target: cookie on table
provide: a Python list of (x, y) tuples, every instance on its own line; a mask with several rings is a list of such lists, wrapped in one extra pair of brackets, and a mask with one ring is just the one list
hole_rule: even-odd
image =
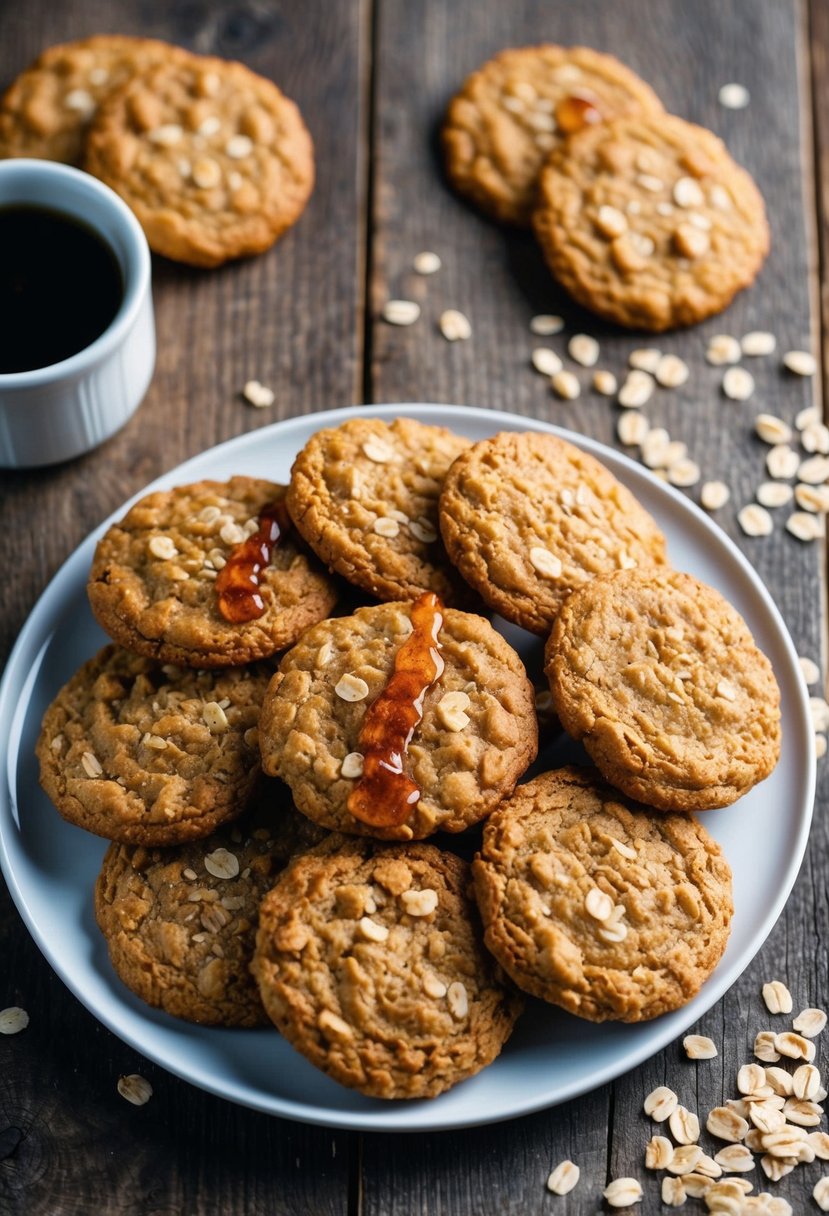
[(436, 508), (443, 480), (454, 459), (470, 446), (470, 441), (443, 428), (400, 417), (389, 423), (377, 418), (354, 419), (314, 435), (297, 457), (292, 470), (287, 505), (299, 532), (321, 559), (350, 582), (382, 600), (414, 599), (424, 591), (435, 591), (449, 606), (468, 599), (470, 594), (449, 563), (440, 540)]
[(371, 841), (333, 837), (295, 862), (263, 900), (253, 967), (266, 1011), (285, 1038), (311, 1062), (341, 1084), (376, 1098), (400, 1099), (436, 1096), (491, 1063), (509, 1036), (522, 1005), (520, 996), (502, 983), (497, 967), (482, 945), (479, 917), (469, 893), (469, 866), (459, 858), (428, 845), (384, 846)]
[(414, 603), (388, 603), (359, 609), (352, 616), (328, 620), (307, 631), (282, 660), (265, 697), (258, 733), (264, 771), (288, 783), (299, 811), (328, 829), (398, 840), (421, 839), (437, 831), (459, 832), (484, 818), (513, 787), (537, 754), (537, 730), (532, 687), (518, 655), (484, 618), (448, 608), (426, 632), (437, 638), (438, 666), (406, 693), (406, 703), (422, 707), (422, 719), (405, 722), (399, 734), (412, 733), (407, 746), (404, 738), (388, 749), (388, 765), (403, 769), (384, 792), (370, 774), (368, 731), (388, 700), (397, 668), (402, 666), (423, 632), (421, 613), (426, 597)]
[(740, 614), (715, 590), (687, 574), (673, 571), (631, 570), (593, 581), (570, 596), (559, 614), (546, 649), (546, 667), (555, 706), (565, 729), (581, 742), (605, 778), (628, 795), (662, 811), (702, 810), (730, 805), (773, 770), (780, 752), (780, 693), (768, 658), (760, 651)]
[[(336, 586), (291, 527), (284, 505), (286, 488), (260, 479), (238, 476), (226, 482), (205, 481), (151, 493), (132, 506), (123, 519), (112, 525), (97, 545), (88, 582), (89, 601), (98, 623), (113, 639), (134, 652), (162, 661), (201, 667), (241, 665), (268, 656), (291, 645), (308, 626), (326, 617), (337, 601)], [(263, 566), (259, 537), (265, 537), (267, 564)]]
[(630, 804), (589, 770), (567, 767), (540, 775), (520, 788), (487, 820), (481, 852), (471, 866), (488, 949), (521, 989), (589, 1020), (636, 1022), (650, 1019), (688, 1003), (714, 969), (725, 948), (733, 912), (730, 869), (717, 843), (693, 816), (654, 814)]
[(575, 131), (616, 116), (661, 113), (663, 106), (651, 88), (616, 58), (585, 47), (565, 47), (550, 44), (505, 50), (470, 75), (449, 106), (441, 133), (448, 175), (454, 186), (488, 214), (501, 221), (529, 226), (536, 195), (539, 173), (549, 153)]
[(87, 131), (100, 103), (135, 74), (156, 63), (173, 63), (185, 57), (186, 52), (162, 41), (119, 35), (98, 35), (93, 37), (54, 46), (46, 50), (9, 87), (0, 101), (0, 158), (27, 157), (59, 161), (73, 165), (81, 165)]
[(152, 250), (175, 260), (206, 268), (265, 250), (301, 216), (314, 184), (313, 143), (297, 107), (274, 84), (239, 63), (189, 54), (170, 63), (162, 62), (135, 76), (103, 103), (88, 134), (84, 167), (119, 193), (138, 217)]
[(537, 209), (534, 216), (535, 231), (552, 272), (574, 298), (589, 309), (618, 324), (655, 331), (693, 324), (725, 308), (736, 293), (753, 282), (769, 250), (769, 230), (762, 197), (749, 174), (733, 161), (721, 140), (709, 131), (673, 116), (663, 114), (620, 119), (583, 131), (553, 153), (541, 174)]
[(504, 432), (474, 445), (455, 461), (445, 480), (440, 500), (440, 527), (449, 556), (487, 605), (512, 622), (540, 635), (547, 635), (564, 600), (570, 592), (598, 575), (633, 566), (654, 566), (666, 564), (665, 539), (655, 522), (634, 497), (599, 461), (567, 442), (549, 434)]
[(290, 806), (284, 792), (262, 791), (255, 809), (205, 839), (166, 849), (111, 843), (95, 886), (95, 912), (114, 970), (129, 989), (147, 1003), (177, 1017), (206, 1025), (249, 1026), (269, 1024), (250, 970), (261, 900), (290, 859), (318, 843), (323, 833)]
[(220, 671), (198, 671), (159, 664), (109, 645), (81, 667), (47, 708), (36, 748), (44, 790), (67, 821), (110, 840), (148, 846), (165, 846), (205, 837), (221, 824), (242, 814), (259, 778), (257, 724), (261, 705), (271, 672), (264, 665)]

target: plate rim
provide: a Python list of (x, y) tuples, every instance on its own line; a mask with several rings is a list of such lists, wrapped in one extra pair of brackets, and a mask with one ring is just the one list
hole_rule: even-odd
[[(356, 1131), (405, 1132), (449, 1131), (501, 1122), (547, 1109), (583, 1095), (623, 1075), (660, 1051), (721, 999), (757, 955), (786, 905), (803, 862), (811, 827), (816, 783), (816, 760), (807, 689), (801, 678), (793, 681), (800, 721), (790, 732), (800, 742), (805, 739), (805, 787), (799, 825), (783, 880), (762, 921), (754, 928), (749, 947), (718, 975), (718, 968), (690, 1003), (648, 1024), (655, 1032), (643, 1038), (642, 1045), (597, 1070), (587, 1081), (572, 1081), (554, 1094), (542, 1094), (526, 1102), (514, 1101), (507, 1109), (433, 1119), (407, 1118), (408, 1111), (432, 1109), (423, 1102), (391, 1104), (383, 1111), (351, 1111), (300, 1102), (272, 1094), (259, 1098), (246, 1083), (215, 1082), (202, 1066), (188, 1068), (173, 1055), (145, 1042), (106, 1011), (99, 1010), (84, 992), (35, 921), (16, 876), (6, 840), (6, 820), (12, 816), (11, 775), (8, 762), (23, 691), (37, 678), (39, 663), (20, 679), (17, 671), (30, 638), (38, 638), (48, 645), (52, 599), (105, 529), (147, 492), (181, 483), (201, 463), (273, 439), (290, 438), (291, 432), (319, 422), (318, 430), (361, 416), (405, 416), (412, 410), (417, 420), (450, 426), (463, 417), (490, 425), (490, 430), (527, 428), (554, 434), (603, 461), (617, 462), (633, 482), (642, 482), (677, 506), (710, 536), (737, 567), (761, 603), (795, 674), (800, 672), (795, 645), (773, 597), (745, 555), (730, 538), (697, 504), (668, 484), (654, 482), (650, 473), (627, 455), (591, 437), (522, 414), (450, 403), (399, 402), (325, 409), (292, 416), (223, 441), (166, 471), (126, 500), (86, 536), (60, 566), (32, 606), (9, 655), (0, 685), (0, 867), (24, 924), (47, 962), (74, 996), (102, 1024), (141, 1055), (185, 1081), (217, 1096), (263, 1113), (325, 1127)], [(691, 1008), (694, 1014), (677, 1029), (674, 1025)]]

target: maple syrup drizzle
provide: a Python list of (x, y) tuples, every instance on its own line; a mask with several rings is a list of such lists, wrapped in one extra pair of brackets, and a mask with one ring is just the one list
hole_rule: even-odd
[(442, 605), (435, 593), (425, 593), (414, 602), (411, 609), (412, 632), (397, 652), (392, 674), (386, 686), (368, 709), (359, 734), (358, 750), (363, 754), (363, 775), (349, 796), (348, 809), (355, 818), (372, 826), (391, 827), (402, 824), (409, 818), (421, 795), (420, 789), (404, 771), (404, 761), (409, 743), (422, 717), (425, 694), (440, 677), (444, 669), (438, 637), (443, 621)]
[(233, 547), (224, 567), (219, 571), (216, 581), (219, 611), (223, 618), (232, 623), (243, 623), (261, 617), (266, 609), (260, 590), (260, 574), (270, 563), (273, 551), (292, 525), (283, 501), (266, 504), (258, 516), (258, 531)]
[(589, 125), (593, 125), (602, 121), (602, 115), (599, 109), (588, 97), (573, 94), (564, 97), (558, 102), (555, 108), (555, 117), (558, 127), (566, 134), (572, 134)]

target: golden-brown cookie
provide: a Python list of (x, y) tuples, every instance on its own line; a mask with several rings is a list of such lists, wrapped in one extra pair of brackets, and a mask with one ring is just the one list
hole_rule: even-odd
[(487, 946), (521, 989), (592, 1021), (641, 1022), (679, 1007), (691, 1000), (716, 965), (726, 945), (733, 910), (730, 869), (717, 844), (692, 816), (654, 814), (634, 806), (587, 770), (569, 767), (543, 774), (521, 786), (486, 822), (481, 852), (472, 866)]
[(769, 249), (769, 231), (762, 198), (750, 175), (733, 161), (721, 140), (710, 132), (674, 116), (662, 114), (619, 119), (581, 132), (552, 154), (541, 175), (533, 225), (552, 272), (580, 304), (619, 324), (656, 331), (692, 324), (724, 309), (738, 291), (753, 282)]
[(79, 669), (46, 710), (37, 747), (42, 786), (63, 817), (71, 823), (111, 840), (149, 846), (171, 845), (208, 836), (219, 824), (242, 814), (260, 776), (256, 729), (263, 697), (271, 672), (264, 665), (221, 671), (195, 671), (157, 663), (109, 645)]
[(672, 571), (632, 570), (594, 580), (570, 596), (562, 608), (547, 645), (546, 667), (555, 706), (565, 729), (582, 743), (605, 778), (631, 797), (662, 810), (699, 810), (730, 805), (773, 770), (780, 752), (780, 694), (770, 663), (757, 646), (742, 616), (715, 590), (687, 574)]
[(289, 784), (299, 810), (329, 829), (399, 840), (421, 839), (437, 831), (459, 832), (485, 817), (513, 787), (537, 753), (537, 729), (532, 688), (518, 655), (484, 618), (456, 610), (445, 610), (436, 633), (440, 673), (417, 700), (423, 718), (407, 724), (413, 730), (406, 749), (390, 748), (389, 765), (401, 767), (399, 788), (407, 788), (406, 814), (395, 822), (390, 796), (378, 798), (377, 814), (359, 818), (354, 815), (355, 790), (372, 792), (364, 783), (365, 731), (370, 712), (388, 688), (405, 646), (415, 636), (411, 619), (418, 606), (401, 602), (362, 608), (349, 617), (328, 620), (307, 631), (282, 660), (263, 703), (259, 734), (263, 768)]
[(375, 1098), (398, 1099), (436, 1096), (492, 1062), (511, 1033), (521, 1007), (520, 997), (501, 982), (496, 966), (483, 947), (477, 911), (468, 893), (469, 867), (460, 858), (427, 845), (385, 846), (369, 841), (333, 837), (292, 864), (263, 901), (253, 966), (265, 1008), (284, 1037), (314, 1064), (338, 1082)]
[(535, 201), (539, 173), (546, 156), (573, 132), (615, 116), (661, 112), (663, 106), (651, 88), (615, 58), (586, 47), (565, 47), (550, 44), (505, 50), (470, 75), (449, 106), (441, 133), (448, 175), (454, 186), (494, 219), (528, 226)]
[(382, 600), (413, 599), (424, 591), (434, 591), (451, 607), (469, 596), (468, 590), (449, 564), (439, 537), (437, 504), (444, 476), (456, 456), (470, 446), (470, 441), (446, 429), (399, 417), (389, 424), (378, 418), (353, 419), (315, 434), (295, 459), (288, 494), (288, 508), (301, 535), (321, 559), (350, 582)]
[(95, 886), (95, 912), (115, 971), (126, 986), (147, 1003), (177, 1017), (206, 1025), (253, 1026), (269, 1023), (250, 971), (261, 900), (290, 858), (318, 843), (322, 833), (290, 806), (284, 790), (264, 781), (256, 808), (203, 840), (165, 849), (111, 843)]
[(235, 62), (190, 55), (171, 63), (161, 63), (135, 75), (102, 104), (88, 134), (84, 167), (118, 192), (137, 215), (153, 251), (196, 266), (213, 267), (227, 260), (264, 251), (301, 216), (315, 181), (312, 141), (296, 105), (281, 93), (275, 84)]
[(111, 526), (97, 545), (88, 582), (89, 599), (97, 620), (111, 637), (132, 651), (162, 661), (201, 667), (240, 665), (268, 656), (291, 645), (308, 626), (326, 617), (338, 599), (336, 586), (291, 527), (284, 503), (286, 488), (264, 480), (238, 476), (226, 482), (206, 481), (151, 493), (132, 506), (122, 520)]
[(440, 528), (450, 557), (465, 578), (489, 606), (510, 621), (536, 633), (546, 636), (566, 595), (594, 577), (622, 567), (665, 565), (665, 540), (659, 528), (631, 493), (596, 459), (567, 442), (549, 434), (504, 432), (474, 445), (456, 460), (446, 477), (440, 500)]
[(27, 157), (60, 161), (74, 165), (81, 165), (88, 128), (101, 102), (136, 73), (156, 63), (173, 63), (186, 56), (186, 52), (163, 41), (119, 35), (98, 35), (90, 38), (54, 46), (45, 51), (10, 86), (0, 102), (0, 158)]

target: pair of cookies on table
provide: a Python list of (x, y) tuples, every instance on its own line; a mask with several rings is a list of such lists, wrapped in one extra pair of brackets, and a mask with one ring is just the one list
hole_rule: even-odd
[(298, 219), (310, 195), (314, 179), (313, 144), (297, 107), (271, 82), (238, 63), (196, 55), (158, 40), (112, 35), (103, 35), (50, 48), (13, 82), (0, 102), (0, 158), (25, 156), (62, 161), (85, 168), (119, 193), (137, 216), (154, 251), (183, 262), (207, 267), (266, 249)]
[(442, 132), (448, 174), (455, 187), (489, 215), (508, 223), (533, 226), (552, 273), (578, 302), (616, 323), (657, 331), (690, 324), (723, 310), (738, 291), (752, 283), (769, 249), (769, 234), (762, 197), (749, 175), (732, 160), (722, 142), (709, 131), (666, 113), (652, 88), (616, 59), (588, 48), (545, 45), (504, 51), (471, 75), (449, 106)]

